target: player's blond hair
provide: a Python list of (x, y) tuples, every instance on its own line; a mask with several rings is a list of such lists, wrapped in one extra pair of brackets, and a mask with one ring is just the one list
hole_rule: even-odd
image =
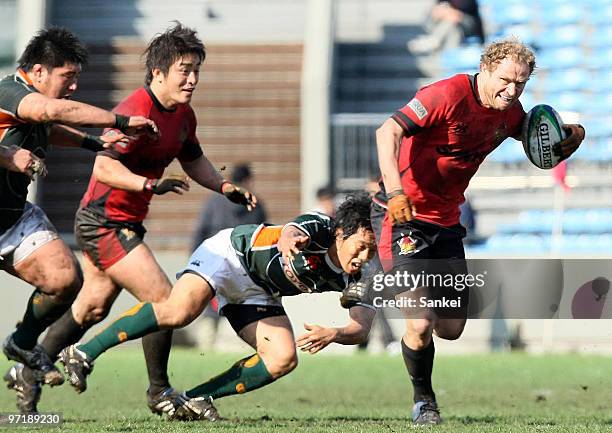
[(508, 58), (512, 60), (525, 63), (529, 66), (530, 74), (532, 74), (536, 66), (535, 55), (529, 47), (515, 38), (492, 42), (485, 47), (480, 59), (480, 66), (485, 68), (490, 71), (495, 70), (497, 66), (503, 59)]

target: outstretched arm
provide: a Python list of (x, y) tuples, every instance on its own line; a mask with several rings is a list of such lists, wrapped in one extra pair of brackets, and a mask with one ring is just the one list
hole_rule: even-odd
[(207, 188), (220, 193), (227, 197), (228, 200), (238, 204), (244, 205), (249, 211), (256, 207), (257, 199), (252, 193), (224, 179), (216, 168), (211, 163), (206, 156), (202, 155), (194, 161), (186, 162), (181, 162), (181, 165), (190, 178), (191, 178), (199, 184)]
[(74, 128), (63, 125), (52, 125), (49, 135), (49, 141), (51, 145), (62, 147), (81, 147), (96, 152), (108, 147), (113, 143), (119, 142), (124, 143), (128, 143), (128, 137), (123, 134), (108, 134), (101, 136), (94, 136), (78, 130)]
[(143, 131), (150, 130), (157, 133), (157, 127), (153, 121), (141, 116), (124, 116), (90, 105), (71, 100), (50, 98), (40, 93), (33, 92), (23, 97), (20, 102), (17, 111), (19, 118), (25, 121), (33, 123), (59, 123), (72, 126), (95, 127), (114, 127), (128, 134), (132, 134)]
[(313, 354), (318, 352), (326, 347), (331, 343), (335, 343), (345, 345), (354, 345), (362, 343), (367, 340), (376, 311), (372, 308), (357, 305), (350, 308), (349, 313), (350, 321), (345, 327), (323, 327), (316, 325), (303, 324), (307, 332), (296, 339), (297, 346), (303, 351)]
[(376, 132), (377, 150), (380, 168), (388, 200), (388, 211), (389, 217), (392, 223), (404, 223), (412, 219), (413, 210), (409, 199), (404, 192), (401, 183), (397, 157), (404, 131), (400, 125), (390, 117)]
[(134, 173), (118, 160), (110, 157), (98, 154), (94, 164), (93, 175), (97, 180), (114, 188), (135, 192), (146, 191), (150, 191), (154, 194), (161, 195), (170, 192), (181, 194), (189, 190), (189, 185), (185, 176), (181, 175), (178, 176), (174, 175), (165, 176), (160, 179), (151, 179)]

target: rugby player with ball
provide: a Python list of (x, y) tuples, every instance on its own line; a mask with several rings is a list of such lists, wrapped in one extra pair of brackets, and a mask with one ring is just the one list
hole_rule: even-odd
[[(528, 47), (516, 40), (502, 40), (488, 45), (480, 57), (480, 72), (474, 75), (461, 74), (439, 81), (420, 89), (408, 104), (393, 114), (377, 131), (377, 150), (382, 177), (381, 190), (374, 196), (373, 221), (381, 262), (386, 272), (414, 272), (415, 264), (423, 259), (453, 259), (452, 272), (467, 273), (462, 239), (466, 231), (459, 223), (459, 206), (464, 200), (464, 192), (485, 157), (509, 137), (526, 141), (525, 147), (531, 160), (546, 160), (540, 167), (548, 168), (571, 155), (584, 139), (584, 128), (576, 124), (562, 125), (550, 110), (539, 108), (527, 116), (519, 99), (535, 67), (535, 55)], [(421, 311), (418, 316), (408, 309), (402, 310), (406, 319), (406, 332), (402, 339), (402, 353), (414, 390), (413, 422), (420, 424), (438, 424), (441, 419), (431, 381), (435, 349), (432, 334), (453, 341), (461, 336), (466, 322), (469, 292), (465, 290), (461, 294), (466, 298), (461, 307), (449, 312), (432, 309)], [(542, 140), (543, 136), (532, 132), (547, 129), (550, 135), (557, 127), (555, 135), (546, 138), (553, 155), (539, 155), (546, 147), (532, 146), (533, 141)], [(526, 121), (528, 134), (523, 138), (523, 125)], [(561, 141), (563, 130), (568, 136)]]

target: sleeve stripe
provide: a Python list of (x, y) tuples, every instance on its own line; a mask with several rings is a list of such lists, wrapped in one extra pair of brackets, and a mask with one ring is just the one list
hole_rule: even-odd
[(423, 128), (418, 125), (404, 113), (400, 111), (396, 111), (392, 116), (392, 119), (396, 121), (404, 130), (408, 136), (414, 135), (421, 131)]
[(252, 241), (251, 247), (254, 249), (258, 249), (263, 247), (264, 249), (272, 247), (277, 244), (279, 238), (283, 227), (281, 226), (267, 226), (258, 231), (257, 235)]

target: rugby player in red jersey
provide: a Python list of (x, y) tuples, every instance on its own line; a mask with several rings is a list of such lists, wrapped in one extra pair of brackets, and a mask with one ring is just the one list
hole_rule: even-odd
[[(171, 192), (181, 194), (189, 189), (186, 176), (162, 176), (165, 169), (176, 157), (187, 175), (200, 185), (225, 195), (228, 199), (251, 208), (257, 204), (255, 197), (224, 179), (203, 153), (196, 137), (196, 117), (189, 104), (198, 83), (201, 64), (205, 58), (205, 48), (194, 30), (178, 24), (155, 37), (146, 48), (146, 84), (129, 95), (113, 111), (127, 116), (142, 115), (155, 120), (159, 130), (159, 138), (142, 137), (113, 146), (98, 153), (89, 185), (76, 215), (75, 234), (78, 245), (83, 251), (84, 284), (82, 290), (69, 311), (50, 329), (48, 338), (53, 339), (53, 349), (49, 355), (56, 357), (63, 348), (78, 341), (89, 327), (103, 320), (123, 287), (141, 301), (160, 302), (167, 298), (171, 289), (171, 283), (142, 239), (146, 231), (143, 225), (152, 196)], [(148, 336), (142, 339), (150, 385), (147, 394), (148, 405), (153, 412), (174, 411), (174, 403), (178, 394), (170, 387), (167, 371), (167, 366), (171, 342), (171, 331), (165, 330)], [(75, 379), (68, 363), (66, 369), (71, 383)], [(111, 136), (118, 131), (110, 129), (105, 136)]]
[[(481, 56), (480, 73), (473, 75), (460, 74), (422, 88), (407, 105), (395, 113), (377, 131), (377, 145), (383, 188), (373, 199), (373, 225), (377, 237), (379, 257), (387, 274), (418, 273), (423, 270), (423, 259), (448, 259), (446, 265), (453, 274), (467, 274), (462, 240), (466, 231), (459, 223), (459, 206), (464, 200), (464, 192), (483, 159), (508, 137), (519, 139), (525, 112), (518, 99), (535, 68), (535, 56), (529, 48), (516, 40), (506, 40), (489, 44)], [(459, 338), (466, 324), (469, 291), (454, 292), (460, 306), (448, 309), (432, 308), (428, 305), (420, 309), (407, 307), (402, 310), (406, 319), (406, 331), (401, 343), (403, 356), (414, 390), (413, 421), (418, 424), (438, 424), (441, 420), (431, 380), (435, 350), (432, 335), (451, 340)], [(566, 158), (576, 150), (584, 138), (584, 129), (579, 125), (567, 124), (568, 137), (554, 149)], [(395, 283), (395, 292), (399, 294), (407, 289)], [(426, 287), (420, 287), (416, 292), (429, 293)]]

